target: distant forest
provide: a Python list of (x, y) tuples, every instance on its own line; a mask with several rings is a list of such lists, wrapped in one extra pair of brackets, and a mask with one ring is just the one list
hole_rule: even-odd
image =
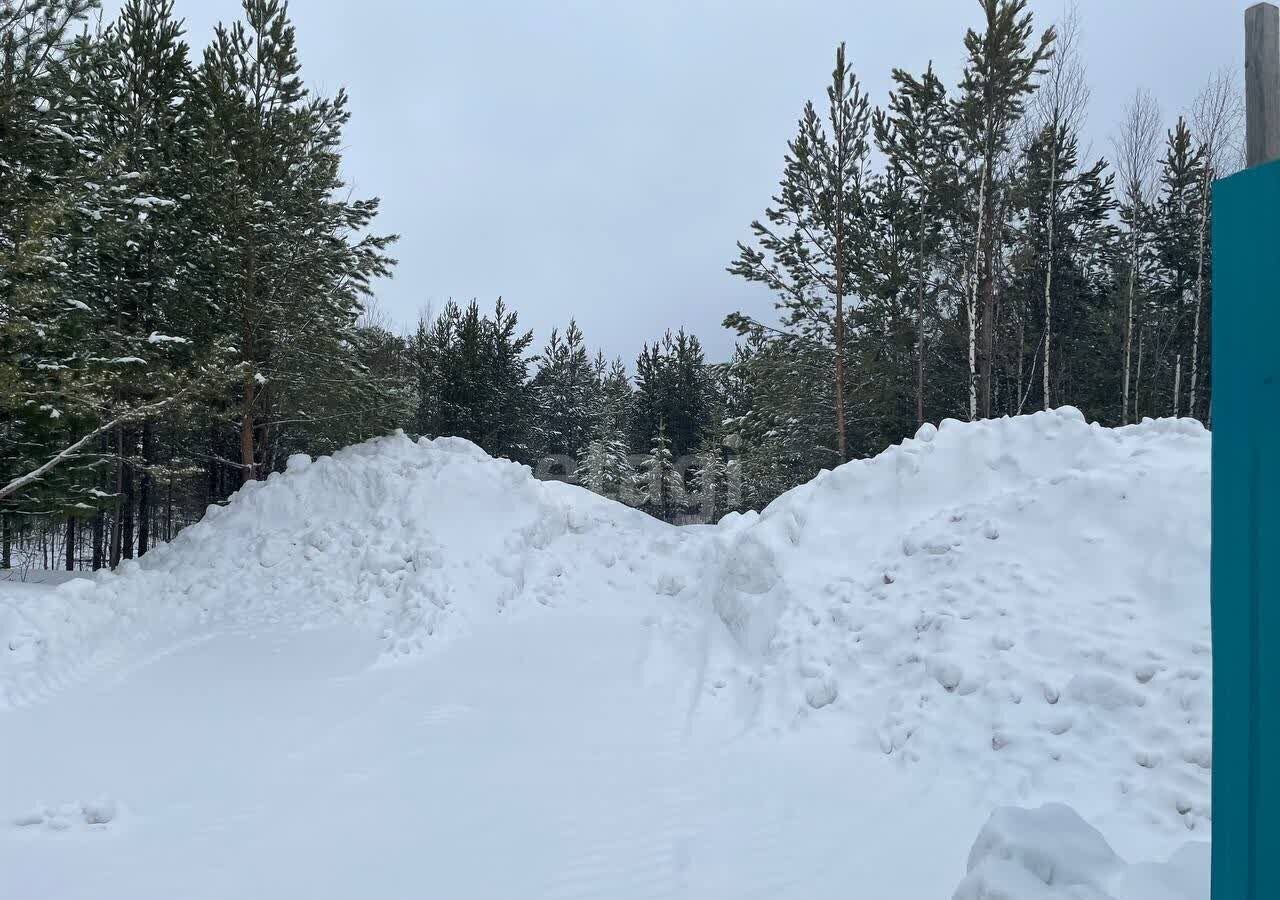
[(0, 0), (0, 505), (4, 567), (101, 568), (147, 553), (247, 482), (281, 470), (291, 453), (323, 454), (399, 428), (414, 436), (454, 435), (672, 522), (702, 521), (763, 506), (825, 468), (876, 453), (930, 421), (1012, 415), (1070, 403), (1107, 426), (1176, 414), (1210, 423), (1210, 183), (1240, 166), (1241, 92), (1230, 73), (1206, 73), (1204, 89), (1181, 115), (1165, 117), (1147, 92), (1135, 91), (1104, 155), (1087, 153), (1081, 139), (1090, 96), (1075, 14), (1041, 31), (1021, 0), (977, 0), (961, 81), (948, 86), (933, 72), (892, 71), (893, 89), (881, 107), (871, 102), (841, 44), (823, 102), (803, 104), (794, 138), (780, 150), (780, 184), (726, 264), (730, 273), (772, 290), (778, 313), (767, 322), (725, 310), (739, 341), (731, 359), (708, 361), (696, 336), (679, 331), (654, 336), (631, 365), (595, 353), (573, 321), (539, 345), (502, 300), (445, 305), (404, 335), (376, 313), (376, 283), (393, 272), (393, 237), (377, 230), (378, 200), (354, 198), (341, 178), (342, 131), (350, 115), (346, 95), (320, 96), (304, 88), (294, 35), (282, 0), (244, 0), (242, 20), (218, 28), (202, 54), (193, 55), (170, 0), (128, 0), (116, 21), (101, 22), (95, 0)]

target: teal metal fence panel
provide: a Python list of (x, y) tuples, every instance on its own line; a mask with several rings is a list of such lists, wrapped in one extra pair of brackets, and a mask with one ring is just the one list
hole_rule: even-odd
[(1275, 900), (1280, 897), (1280, 596), (1276, 596), (1280, 571), (1280, 296), (1280, 166), (1278, 162), (1245, 171), (1216, 183), (1213, 214), (1212, 419), (1213, 430), (1212, 597), (1214, 688), (1213, 813), (1213, 900)]

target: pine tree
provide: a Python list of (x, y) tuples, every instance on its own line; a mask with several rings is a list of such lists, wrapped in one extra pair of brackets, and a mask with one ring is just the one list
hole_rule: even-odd
[(378, 210), (377, 200), (347, 200), (339, 170), (342, 129), (349, 117), (344, 91), (329, 99), (313, 97), (302, 85), (294, 31), (282, 0), (243, 0), (246, 21), (218, 27), (198, 74), (205, 152), (216, 162), (225, 232), (220, 243), (220, 267), (229, 276), (219, 305), (233, 326), (238, 358), (239, 463), (245, 480), (253, 478), (266, 454), (264, 418), (273, 411), (282, 418), (310, 418), (306, 403), (316, 375), (336, 383), (361, 377), (351, 337), (372, 279), (387, 274), (392, 261), (384, 254), (393, 237), (368, 234), (367, 230)]
[[(76, 99), (71, 92), (69, 70), (82, 42), (74, 36), (78, 25), (97, 5), (93, 0), (17, 0), (0, 5), (0, 492), (0, 515), (8, 539), (12, 512), (57, 515), (86, 506), (87, 461), (60, 453), (93, 427), (103, 390), (99, 373), (89, 373), (82, 342), (92, 334), (94, 323), (88, 293), (77, 285), (74, 265), (79, 259), (74, 212), (90, 192), (88, 151), (77, 123)], [(27, 477), (52, 461), (62, 464), (38, 478)]]
[[(778, 295), (777, 305), (783, 315), (783, 329), (795, 337), (826, 349), (833, 364), (826, 381), (832, 384), (834, 455), (839, 462), (848, 458), (846, 378), (846, 299), (857, 295), (865, 274), (861, 251), (867, 227), (864, 176), (869, 151), (870, 105), (845, 56), (845, 46), (840, 44), (827, 96), (828, 108), (825, 125), (812, 103), (806, 104), (796, 136), (788, 146), (780, 192), (766, 213), (769, 224), (751, 223), (758, 247), (739, 244), (739, 257), (727, 270), (750, 281), (763, 283)], [(735, 312), (724, 323), (744, 334), (763, 331), (761, 324)]]
[(964, 39), (968, 57), (955, 112), (973, 182), (971, 208), (975, 210), (972, 255), (965, 314), (969, 325), (970, 417), (991, 416), (995, 341), (995, 312), (1002, 223), (1007, 185), (1000, 166), (1008, 149), (1013, 128), (1023, 115), (1026, 96), (1035, 90), (1034, 78), (1050, 54), (1055, 32), (1048, 28), (1034, 46), (1031, 42), (1033, 31), (1031, 14), (1026, 11), (1026, 0), (980, 0), (986, 22), (982, 32), (970, 30)]

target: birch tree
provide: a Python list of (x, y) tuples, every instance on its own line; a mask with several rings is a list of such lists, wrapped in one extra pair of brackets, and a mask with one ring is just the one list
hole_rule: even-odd
[(1045, 260), (1043, 295), (1045, 325), (1042, 351), (1043, 409), (1051, 408), (1050, 372), (1053, 329), (1052, 305), (1056, 232), (1061, 195), (1072, 174), (1064, 170), (1063, 149), (1069, 140), (1081, 127), (1090, 95), (1079, 50), (1080, 30), (1078, 11), (1073, 5), (1056, 30), (1053, 56), (1035, 98), (1035, 112), (1049, 152), (1049, 175), (1043, 202), (1046, 213)]
[(1225, 68), (1214, 74), (1196, 98), (1191, 115), (1192, 127), (1204, 153), (1203, 180), (1199, 194), (1197, 251), (1193, 337), (1191, 351), (1189, 392), (1187, 416), (1200, 419), (1200, 374), (1202, 329), (1208, 297), (1209, 239), (1211, 185), (1213, 180), (1229, 174), (1241, 166), (1241, 139), (1243, 120), (1242, 91), (1235, 68)]
[(1112, 139), (1119, 182), (1121, 219), (1127, 229), (1124, 301), (1121, 423), (1128, 423), (1136, 416), (1135, 393), (1132, 388), (1135, 353), (1134, 329), (1137, 318), (1145, 243), (1149, 234), (1150, 211), (1156, 186), (1158, 153), (1160, 144), (1160, 110), (1153, 96), (1144, 89), (1138, 89), (1128, 104), (1118, 134)]

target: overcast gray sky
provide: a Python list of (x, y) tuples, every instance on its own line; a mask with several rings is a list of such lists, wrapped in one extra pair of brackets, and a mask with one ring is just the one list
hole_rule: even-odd
[[(627, 3), (577, 0), (292, 0), (304, 77), (311, 88), (329, 93), (344, 85), (352, 96), (353, 119), (347, 133), (346, 172), (360, 194), (382, 197), (381, 230), (400, 233), (398, 274), (378, 288), (380, 305), (406, 328), (426, 305), (476, 297), (487, 307), (501, 294), (542, 342), (551, 328), (576, 317), (590, 344), (632, 361), (642, 342), (681, 325), (699, 335), (713, 360), (727, 357), (734, 339), (719, 323), (734, 308), (769, 315), (770, 297), (724, 273), (752, 219), (761, 216), (780, 175), (782, 157), (805, 99), (822, 94), (840, 40), (876, 103), (884, 102), (893, 65), (919, 72), (931, 59), (949, 85), (961, 75), (964, 29), (979, 20), (976, 0), (635, 0)], [(1187, 107), (1211, 71), (1241, 59), (1244, 0), (1078, 0), (1093, 98), (1088, 129), (1095, 153), (1106, 153), (1123, 105), (1140, 84), (1156, 94), (1169, 121)], [(240, 0), (176, 0), (193, 46), (202, 47), (215, 24), (238, 16)], [(1064, 0), (1031, 0), (1040, 28), (1060, 17)]]

